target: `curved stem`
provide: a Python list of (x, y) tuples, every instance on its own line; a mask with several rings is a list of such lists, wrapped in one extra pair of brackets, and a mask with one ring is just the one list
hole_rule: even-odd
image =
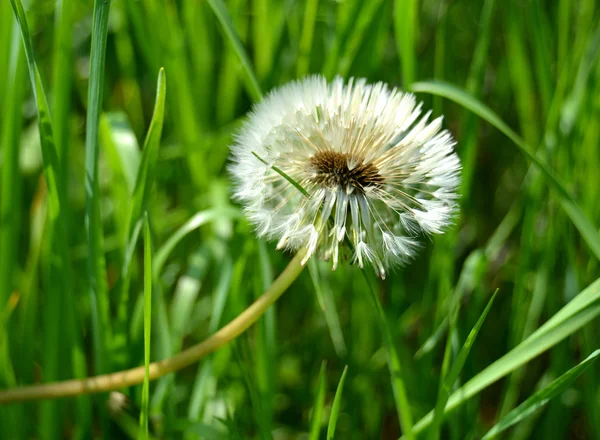
[[(214, 334), (200, 343), (185, 350), (171, 357), (149, 364), (149, 370), (150, 381), (195, 363), (227, 343), (248, 329), (281, 295), (292, 283), (303, 269), (302, 260), (306, 251), (299, 251), (284, 270), (265, 293), (233, 320)], [(110, 391), (142, 383), (145, 375), (145, 366), (79, 380), (71, 380), (40, 385), (27, 386), (4, 391), (0, 391), (0, 404), (29, 400), (35, 400), (73, 396), (84, 394)]]

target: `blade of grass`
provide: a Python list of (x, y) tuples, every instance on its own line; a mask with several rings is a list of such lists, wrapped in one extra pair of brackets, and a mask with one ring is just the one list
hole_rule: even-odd
[(103, 245), (103, 230), (101, 221), (98, 166), (99, 154), (99, 123), (102, 104), (106, 45), (110, 0), (94, 0), (88, 93), (85, 150), (85, 179), (86, 209), (85, 220), (88, 250), (87, 264), (88, 268), (90, 305), (91, 309), (93, 349), (94, 355), (94, 369), (97, 375), (108, 371), (110, 359), (107, 352), (108, 343), (111, 339), (109, 320), (108, 289), (106, 283), (105, 263)]
[(546, 405), (549, 401), (563, 392), (600, 356), (600, 350), (596, 350), (583, 361), (579, 364), (566, 372), (548, 385), (534, 394), (517, 407), (511, 411), (486, 433), (482, 440), (494, 438), (507, 429), (534, 414), (537, 410)]
[(547, 181), (557, 194), (561, 205), (596, 257), (600, 259), (600, 236), (595, 226), (588, 220), (564, 185), (553, 173), (549, 166), (535, 155), (531, 148), (490, 109), (478, 100), (462, 90), (450, 84), (439, 82), (420, 82), (412, 85), (413, 92), (423, 92), (442, 96), (451, 100), (471, 111), (494, 126), (511, 140), (525, 156), (529, 160), (541, 170)]
[[(23, 41), (30, 78), (37, 106), (40, 137), (44, 167), (44, 175), (47, 182), (50, 213), (51, 220), (55, 220), (64, 215), (61, 209), (64, 198), (63, 188), (58, 182), (59, 170), (60, 166), (54, 140), (52, 123), (45, 93), (40, 75), (36, 64), (30, 36), (24, 11), (23, 6), (20, 0), (10, 0), (18, 23)], [(60, 228), (63, 237), (66, 237), (64, 226)]]
[[(277, 359), (277, 342), (276, 303), (269, 308), (258, 322), (255, 331), (254, 357), (256, 365), (255, 374), (257, 381), (257, 388), (262, 402), (265, 432), (271, 433), (274, 422), (274, 410), (273, 406), (276, 390), (275, 383)], [(260, 276), (255, 277), (255, 298), (271, 284), (274, 278), (272, 267), (265, 242), (261, 240), (257, 242)]]
[(122, 92), (126, 98), (123, 103), (124, 111), (127, 115), (134, 132), (139, 136), (142, 136), (144, 129), (142, 99), (140, 87), (136, 80), (138, 77), (139, 67), (137, 64), (137, 54), (134, 48), (130, 27), (129, 18), (126, 10), (128, 6), (122, 2), (118, 2), (113, 5), (113, 15), (117, 15), (121, 18), (118, 25), (113, 27), (114, 42), (115, 52), (121, 76), (120, 84), (123, 89)]
[(401, 63), (403, 87), (408, 91), (417, 76), (416, 69), (416, 56), (415, 49), (417, 38), (417, 30), (419, 29), (418, 20), (418, 10), (419, 0), (395, 0), (394, 5), (394, 32), (398, 54)]
[(170, 254), (175, 248), (178, 243), (189, 234), (203, 225), (213, 221), (218, 220), (224, 216), (233, 219), (242, 216), (238, 209), (232, 208), (213, 209), (202, 211), (197, 213), (174, 233), (169, 238), (156, 253), (154, 260), (154, 265), (153, 272), (155, 277), (159, 277), (166, 262)]
[[(51, 243), (51, 256), (45, 269), (50, 273), (61, 273), (60, 277), (47, 277), (48, 308), (53, 308), (59, 313), (53, 314), (47, 313), (45, 329), (45, 380), (56, 380), (61, 373), (68, 373), (68, 369), (58, 369), (58, 362), (61, 351), (54, 349), (56, 347), (67, 350), (73, 366), (73, 373), (77, 378), (85, 375), (84, 359), (78, 339), (72, 276), (68, 247), (66, 208), (66, 190), (62, 184), (60, 163), (53, 133), (53, 128), (47, 100), (40, 74), (36, 64), (29, 29), (21, 0), (11, 0), (11, 5), (15, 15), (22, 37), (28, 69), (37, 109), (40, 141), (44, 174), (47, 186)], [(57, 415), (58, 407), (56, 403), (46, 403), (42, 407), (38, 429), (46, 436), (57, 436), (59, 428)], [(62, 323), (55, 318), (62, 313), (66, 308), (66, 322)], [(86, 399), (79, 402), (84, 409), (86, 403)]]
[[(11, 11), (11, 7), (9, 2), (2, 2), (0, 5), (0, 65), (9, 67), (10, 63), (13, 30), (16, 26), (16, 22)], [(9, 91), (8, 84), (9, 68), (4, 69), (0, 69), (0, 102), (6, 102), (6, 98), (5, 98)], [(0, 116), (0, 124), (2, 124), (5, 113), (1, 113)]]
[(372, 0), (368, 2), (362, 2), (363, 5), (352, 28), (352, 32), (350, 33), (342, 52), (342, 55), (338, 61), (338, 73), (343, 77), (347, 76), (360, 48), (361, 44), (365, 38), (369, 36), (368, 29), (371, 24), (377, 17), (377, 12), (381, 10), (383, 0)]
[(72, 62), (73, 4), (71, 0), (57, 0), (55, 15), (55, 28), (53, 62), (53, 78), (54, 84), (52, 108), (55, 140), (61, 168), (61, 184), (66, 188), (68, 183), (67, 178), (69, 151), (69, 123), (71, 108), (72, 70)]
[[(446, 60), (448, 51), (446, 47), (446, 43), (448, 38), (447, 29), (449, 20), (448, 17), (448, 12), (449, 6), (446, 0), (440, 0), (437, 5), (435, 39), (434, 64), (434, 68), (433, 79), (440, 81), (444, 80), (446, 68)], [(435, 116), (443, 114), (442, 103), (442, 98), (434, 95), (432, 107), (433, 113)], [(463, 165), (462, 178), (464, 182), (464, 167)]]
[(518, 0), (510, 0), (509, 7), (503, 9), (507, 16), (504, 22), (506, 23), (505, 36), (507, 55), (511, 61), (508, 65), (508, 71), (514, 91), (515, 105), (519, 119), (521, 132), (525, 142), (531, 145), (536, 145), (540, 139), (540, 127), (539, 110), (535, 104), (536, 95), (534, 77), (530, 60), (526, 45), (525, 30), (525, 23), (522, 17), (521, 4)]
[(539, 86), (539, 93), (541, 100), (540, 105), (542, 121), (546, 118), (549, 109), (551, 104), (554, 83), (553, 70), (548, 68), (555, 61), (550, 57), (548, 41), (553, 41), (545, 6), (544, 8), (539, 0), (534, 0), (527, 5), (529, 16), (527, 22), (531, 24), (528, 28), (533, 42), (533, 54), (535, 62), (536, 82)]
[[(346, 356), (347, 350), (340, 324), (339, 316), (337, 312), (332, 290), (328, 279), (325, 283), (321, 283), (321, 269), (317, 259), (308, 259), (308, 265), (309, 271), (314, 289), (320, 306), (324, 314), (334, 348), (338, 356), (342, 358)], [(323, 274), (326, 278), (327, 276), (323, 270)]]
[[(440, 435), (440, 430), (446, 404), (452, 388), (464, 366), (466, 360), (491, 307), (498, 292), (497, 289), (483, 311), (475, 325), (472, 329), (458, 355), (447, 376), (441, 378), (438, 392), (438, 396), (434, 412), (433, 424), (428, 437), (432, 440), (437, 440)], [(448, 355), (448, 349), (445, 354)], [(451, 335), (448, 336), (450, 341)]]
[[(21, 198), (21, 178), (19, 170), (19, 143), (22, 127), (22, 120), (21, 111), (24, 99), (26, 82), (23, 77), (25, 73), (25, 61), (18, 28), (14, 26), (10, 62), (8, 70), (7, 92), (4, 104), (4, 116), (2, 122), (2, 135), (1, 139), (2, 155), (2, 177), (0, 203), (0, 308), (4, 307), (13, 289), (16, 280), (14, 276), (17, 259), (18, 242), (20, 226), (19, 222)], [(4, 322), (0, 322), (0, 334), (4, 333)], [(0, 372), (0, 381), (7, 376)], [(0, 367), (6, 365), (5, 360)]]
[[(493, 14), (496, 2), (496, 0), (485, 0), (483, 5), (479, 22), (479, 37), (474, 51), (471, 65), (469, 71), (469, 75), (466, 82), (466, 88), (467, 92), (476, 97), (480, 96), (491, 39), (494, 29)], [(469, 114), (463, 120), (461, 129), (461, 133), (464, 133), (461, 143), (461, 160), (463, 165), (462, 174), (461, 192), (463, 200), (469, 200), (472, 181), (475, 170), (475, 164), (477, 153), (477, 147), (478, 121), (475, 115)], [(436, 99), (442, 99), (437, 94)]]
[[(112, 200), (113, 212), (112, 216), (115, 226), (114, 236), (121, 251), (127, 247), (129, 214), (131, 210), (131, 199), (135, 184), (135, 180), (139, 167), (141, 152), (134, 133), (125, 114), (121, 112), (113, 112), (101, 115), (100, 124), (100, 143), (103, 149), (102, 153), (108, 166), (110, 196)], [(105, 253), (112, 251), (110, 237), (105, 240)], [(117, 266), (122, 267), (124, 263), (120, 262)]]
[(327, 52), (322, 69), (323, 75), (330, 81), (338, 71), (339, 62), (343, 55), (343, 51), (350, 36), (360, 13), (363, 2), (357, 1), (346, 1), (337, 5), (337, 12), (335, 37)]
[[(218, 83), (216, 100), (217, 104), (216, 112), (216, 119), (218, 124), (222, 124), (229, 123), (235, 119), (236, 115), (236, 110), (240, 100), (243, 96), (244, 80), (244, 75), (241, 71), (239, 58), (232, 45), (226, 45), (222, 56), (221, 67), (218, 73)], [(246, 5), (242, 0), (229, 1), (229, 9), (231, 12), (233, 22), (239, 36), (242, 41), (246, 40), (250, 20), (244, 13)]]
[(282, 170), (275, 165), (271, 165), (254, 152), (252, 153), (259, 161), (273, 169), (273, 170), (279, 174), (290, 183), (295, 187), (306, 197), (310, 197), (309, 193), (297, 182)]
[(313, 405), (311, 420), (311, 424), (309, 436), (309, 440), (318, 440), (320, 436), (325, 398), (326, 388), (326, 362), (323, 360), (319, 373), (317, 391)]
[(299, 45), (299, 52), (297, 62), (296, 76), (299, 78), (307, 74), (310, 68), (310, 55), (313, 39), (317, 12), (319, 5), (319, 0), (308, 0), (305, 5), (302, 29)]
[[(479, 392), (516, 369), (524, 365), (532, 359), (557, 344), (592, 320), (600, 315), (600, 277), (579, 294), (525, 340), (520, 344), (487, 367), (467, 382), (451, 395), (444, 411), (447, 413), (460, 405)], [(431, 424), (433, 417), (433, 410), (415, 424), (415, 432), (419, 432)]]
[(253, 50), (257, 77), (264, 81), (264, 80), (271, 72), (273, 60), (272, 56), (273, 54), (273, 8), (276, 6), (272, 4), (270, 0), (255, 0), (251, 2), (253, 15), (252, 25), (253, 31)]
[[(193, 42), (194, 47), (203, 48), (199, 50), (188, 51), (192, 68), (191, 74), (195, 84), (208, 85), (201, 87), (195, 87), (196, 106), (198, 115), (204, 126), (208, 127), (214, 115), (215, 89), (208, 84), (214, 84), (219, 77), (215, 68), (220, 52), (215, 42), (213, 29), (217, 26), (212, 19), (212, 13), (205, 2), (186, 1), (182, 3), (181, 16), (185, 39), (189, 42)], [(216, 103), (221, 104), (218, 97)]]
[[(121, 175), (126, 185), (127, 190), (125, 195), (129, 203), (134, 190), (137, 176), (139, 168), (141, 155), (139, 146), (136, 138), (126, 114), (119, 112), (102, 114), (100, 121), (100, 142), (105, 149), (106, 157), (110, 164), (114, 172)], [(127, 234), (123, 232), (124, 239)]]
[(248, 56), (236, 32), (232, 22), (231, 17), (225, 5), (222, 0), (208, 0), (208, 3), (222, 26), (224, 33), (240, 59), (243, 68), (246, 74), (247, 81), (246, 83), (247, 89), (253, 101), (259, 101), (262, 96), (262, 92)]
[(139, 438), (144, 439), (148, 439), (149, 434), (148, 425), (149, 397), (149, 387), (150, 377), (149, 372), (150, 358), (152, 311), (152, 285), (153, 281), (152, 270), (152, 247), (149, 221), (147, 213), (144, 216), (144, 362), (145, 372), (142, 391), (142, 397), (140, 419), (140, 429)]
[(386, 350), (388, 367), (390, 373), (393, 392), (399, 421), (407, 439), (414, 439), (412, 412), (406, 393), (400, 361), (395, 348), (390, 328), (383, 308), (371, 281), (365, 271), (361, 271), (366, 281), (371, 299), (375, 307), (384, 345)]
[[(213, 333), (217, 330), (221, 320), (232, 282), (233, 272), (233, 262), (231, 256), (227, 255), (224, 259), (221, 268), (221, 273), (217, 285), (213, 294), (213, 299), (210, 323), (209, 324), (209, 333)], [(201, 420), (200, 413), (207, 399), (207, 388), (209, 377), (213, 375), (213, 357), (211, 354), (198, 370), (195, 381), (193, 386), (188, 409), (188, 420), (197, 421)], [(242, 270), (245, 265), (245, 259), (241, 260)], [(235, 264), (241, 264), (239, 258)], [(241, 280), (240, 276), (237, 280)]]
[[(69, 181), (70, 133), (72, 83), (73, 37), (73, 2), (69, 0), (58, 0), (55, 13), (56, 32), (54, 40), (53, 57), (53, 79), (54, 83), (52, 107), (53, 125), (56, 149), (60, 166), (59, 183), (67, 192)], [(66, 311), (66, 326), (68, 330), (64, 339), (73, 367), (73, 376), (78, 377), (85, 377), (87, 370), (85, 356), (81, 348), (82, 342), (79, 334), (78, 317), (78, 312), (70, 293), (62, 293), (61, 295)], [(73, 439), (85, 438), (91, 426), (92, 411), (89, 399), (79, 397), (74, 403), (78, 422), (73, 432)], [(67, 196), (62, 206), (63, 214), (61, 221), (66, 221), (65, 229), (70, 230), (70, 209)]]
[(327, 440), (333, 440), (335, 435), (335, 431), (340, 412), (341, 411), (342, 399), (343, 390), (346, 377), (347, 376), (348, 366), (345, 366), (337, 388), (336, 392), (332, 406), (330, 417), (327, 430)]
[[(162, 130), (164, 115), (166, 88), (166, 78), (164, 69), (160, 68), (158, 76), (155, 105), (152, 119), (149, 127), (136, 176), (135, 185), (133, 191), (131, 208), (128, 214), (128, 230), (126, 240), (127, 248), (131, 247), (137, 238), (133, 234), (136, 226), (147, 206), (150, 192), (155, 176), (155, 172)], [(131, 272), (130, 270), (131, 258), (124, 257), (121, 273), (121, 291), (118, 304), (113, 347), (115, 351), (116, 362), (120, 367), (124, 366), (127, 360), (127, 343), (128, 333), (127, 329), (129, 313), (129, 292)]]

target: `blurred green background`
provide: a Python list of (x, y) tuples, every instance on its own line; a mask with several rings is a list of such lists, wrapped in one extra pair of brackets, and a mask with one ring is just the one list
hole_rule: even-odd
[[(37, 115), (19, 27), (10, 1), (0, 3), (0, 388), (6, 388), (111, 372), (144, 364), (143, 240), (130, 240), (138, 216), (147, 208), (154, 259), (166, 258), (153, 272), (151, 360), (166, 358), (199, 341), (235, 317), (267, 288), (291, 258), (257, 239), (233, 202), (226, 168), (232, 135), (260, 93), (309, 73), (364, 77), (410, 90), (428, 90), (425, 80), (442, 80), (467, 91), (469, 100), (480, 100), (510, 126), (565, 185), (592, 226), (590, 234), (597, 240), (600, 217), (600, 8), (596, 0), (209, 0), (111, 0), (96, 2), (32, 0), (24, 3), (34, 53), (52, 116), (54, 156), (42, 156)], [(418, 438), (478, 439), (504, 415), (599, 348), (599, 285), (587, 290), (590, 302), (543, 347), (537, 340), (520, 350), (518, 360), (495, 381), (480, 373), (495, 360), (508, 353), (600, 276), (598, 256), (578, 231), (543, 174), (531, 165), (509, 138), (461, 105), (424, 92), (418, 94), (425, 107), (445, 116), (445, 126), (454, 134), (463, 166), (460, 216), (446, 235), (423, 239), (424, 247), (416, 261), (381, 281), (347, 263), (332, 273), (328, 263), (313, 261), (277, 304), (250, 330), (205, 360), (150, 384), (149, 431), (156, 438), (256, 438), (297, 439), (324, 438), (333, 415), (336, 439), (395, 439), (402, 436), (382, 332), (386, 327), (372, 302), (370, 288), (380, 298), (387, 322), (414, 424), (436, 405), (441, 377), (445, 377), (495, 290), (500, 289), (453, 387), (484, 377), (482, 391), (461, 402), (434, 431), (417, 424)], [(140, 411), (146, 413), (140, 385), (120, 390), (128, 401), (117, 405), (123, 395), (109, 394), (0, 406), (0, 438), (137, 439)], [(600, 366), (595, 364), (548, 403), (502, 435), (516, 439), (600, 439)], [(166, 69), (165, 124), (155, 165), (149, 167), (143, 205), (137, 205), (136, 179), (152, 114), (159, 68)], [(103, 40), (101, 23), (92, 28), (94, 7), (108, 14), (105, 67), (89, 48)], [(197, 222), (171, 251), (164, 246), (189, 219)], [(332, 404), (344, 366), (347, 370), (339, 409)], [(88, 94), (90, 78), (104, 81), (99, 100)], [(95, 154), (93, 111), (101, 109)], [(56, 180), (47, 186), (42, 164)]]

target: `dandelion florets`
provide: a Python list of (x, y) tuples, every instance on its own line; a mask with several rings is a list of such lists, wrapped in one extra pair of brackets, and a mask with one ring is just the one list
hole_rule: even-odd
[(236, 137), (232, 148), (233, 160), (231, 170), (235, 183), (235, 197), (243, 203), (246, 214), (260, 236), (277, 241), (277, 247), (292, 250), (307, 249), (303, 264), (315, 253), (332, 262), (333, 270), (337, 267), (345, 248), (350, 249), (354, 261), (361, 267), (368, 262), (382, 278), (388, 269), (408, 261), (419, 247), (419, 235), (441, 233), (451, 221), (456, 208), (457, 188), (460, 182), (460, 161), (453, 148), (455, 143), (449, 132), (441, 129), (442, 117), (429, 122), (430, 112), (423, 115), (413, 95), (380, 83), (370, 85), (363, 79), (344, 81), (339, 77), (329, 84), (323, 77), (315, 76), (287, 84), (275, 90), (255, 106)]

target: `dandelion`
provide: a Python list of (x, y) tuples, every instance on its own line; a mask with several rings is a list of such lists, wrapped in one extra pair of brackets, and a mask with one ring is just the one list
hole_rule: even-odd
[(246, 214), (260, 236), (277, 241), (277, 248), (294, 250), (307, 249), (302, 265), (315, 253), (332, 262), (334, 271), (347, 247), (353, 254), (353, 261), (362, 267), (369, 262), (383, 279), (388, 269), (406, 262), (416, 253), (420, 235), (441, 233), (449, 224), (456, 209), (457, 187), (460, 181), (460, 161), (453, 149), (455, 143), (450, 133), (441, 129), (442, 117), (429, 122), (430, 112), (423, 114), (413, 95), (379, 83), (370, 86), (364, 79), (350, 79), (346, 85), (340, 77), (328, 84), (322, 76), (312, 76), (276, 89), (254, 108), (238, 134), (232, 147), (233, 159), (231, 170), (235, 183), (235, 197), (244, 204)]

